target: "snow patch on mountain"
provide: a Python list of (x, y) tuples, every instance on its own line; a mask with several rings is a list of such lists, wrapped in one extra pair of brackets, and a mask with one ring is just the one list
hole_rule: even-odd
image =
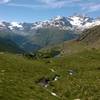
[(12, 31), (15, 27), (16, 28), (22, 29), (23, 27), (20, 23), (16, 22), (11, 22), (9, 27)]
[(84, 27), (84, 29), (89, 28), (91, 28), (97, 25), (100, 25), (100, 20), (95, 20), (97, 21), (94, 21), (90, 23), (86, 23)]

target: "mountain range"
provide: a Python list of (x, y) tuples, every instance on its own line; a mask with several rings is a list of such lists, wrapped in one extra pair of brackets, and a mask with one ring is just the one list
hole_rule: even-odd
[(52, 18), (53, 19), (43, 21), (39, 21), (31, 23), (19, 22), (12, 22), (8, 23), (10, 22), (1, 21), (0, 24), (0, 30), (5, 29), (7, 29), (13, 31), (17, 30), (22, 31), (20, 34), (25, 35), (27, 35), (24, 33), (29, 32), (33, 32), (34, 29), (44, 28), (48, 28), (53, 27), (54, 29), (54, 27), (58, 28), (62, 30), (66, 30), (73, 29), (71, 30), (75, 29), (73, 30), (78, 29), (83, 30), (87, 28), (94, 27), (92, 26), (99, 25), (100, 23), (100, 18), (92, 18), (87, 16), (79, 15), (75, 15), (73, 16), (65, 17), (61, 16), (57, 16)]
[(53, 45), (61, 43), (65, 41), (78, 38), (82, 32), (83, 31), (86, 29), (91, 28), (97, 25), (100, 25), (100, 19), (98, 18), (94, 18), (96, 19), (87, 16), (79, 15), (75, 15), (73, 16), (65, 17), (61, 16), (57, 16), (49, 20), (44, 21), (40, 21), (31, 23), (27, 23), (23, 22), (24, 23), (16, 22), (9, 22), (1, 21), (0, 24), (0, 37), (2, 38), (6, 38), (10, 40), (16, 44), (22, 49), (27, 52), (31, 52), (36, 51), (41, 48), (51, 45)]

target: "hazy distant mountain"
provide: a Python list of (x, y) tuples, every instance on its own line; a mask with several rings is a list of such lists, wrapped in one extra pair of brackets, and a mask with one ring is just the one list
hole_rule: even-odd
[(24, 52), (18, 45), (9, 39), (4, 38), (0, 38), (0, 52), (5, 52), (16, 53), (20, 53)]

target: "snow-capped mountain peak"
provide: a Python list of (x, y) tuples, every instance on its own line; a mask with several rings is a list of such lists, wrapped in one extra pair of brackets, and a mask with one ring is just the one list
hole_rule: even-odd
[(52, 19), (54, 20), (60, 20), (64, 18), (61, 16), (57, 16)]

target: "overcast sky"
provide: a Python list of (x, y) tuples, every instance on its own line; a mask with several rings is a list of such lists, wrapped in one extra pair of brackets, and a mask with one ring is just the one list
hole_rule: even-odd
[(89, 16), (95, 17), (99, 17), (100, 15), (100, 0), (0, 0), (0, 20), (11, 21), (16, 21), (23, 22), (23, 21), (27, 22), (31, 22), (39, 20), (44, 20), (52, 18), (54, 16), (59, 16), (57, 15), (64, 16), (70, 16), (76, 13), (83, 14), (85, 14)]

